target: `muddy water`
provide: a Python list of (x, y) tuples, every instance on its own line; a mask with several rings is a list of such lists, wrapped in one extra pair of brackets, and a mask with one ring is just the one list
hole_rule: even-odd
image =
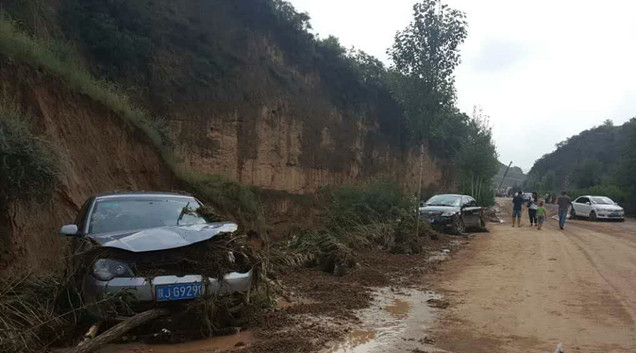
[(237, 334), (233, 335), (215, 337), (210, 339), (200, 340), (177, 344), (146, 344), (142, 343), (120, 344), (115, 344), (109, 345), (98, 351), (98, 353), (197, 353), (221, 351), (228, 351), (240, 349), (250, 345), (253, 340), (252, 333), (248, 331), (243, 331)]
[(430, 307), (427, 302), (432, 299), (437, 300), (441, 299), (440, 295), (434, 292), (414, 290), (405, 290), (398, 294), (386, 288), (377, 290), (374, 303), (370, 308), (360, 311), (359, 314), (362, 324), (348, 335), (344, 341), (335, 344), (323, 353), (384, 353), (400, 351), (410, 352), (420, 350), (428, 352), (444, 352), (433, 346), (428, 333), (434, 323), (438, 318), (439, 309)]
[(394, 299), (391, 305), (385, 307), (384, 309), (389, 312), (392, 316), (398, 318), (402, 318), (407, 317), (410, 311), (410, 304), (409, 302), (404, 300)]

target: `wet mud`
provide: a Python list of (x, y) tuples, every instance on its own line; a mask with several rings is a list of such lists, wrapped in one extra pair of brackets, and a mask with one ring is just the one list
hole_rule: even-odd
[(346, 336), (343, 342), (336, 343), (330, 348), (326, 349), (322, 353), (365, 353), (412, 352), (422, 351), (429, 352), (443, 352), (434, 347), (430, 330), (439, 317), (439, 309), (429, 305), (430, 300), (442, 300), (437, 292), (414, 289), (408, 289), (401, 293), (396, 293), (386, 288), (377, 290), (374, 296), (374, 302), (370, 307), (359, 312), (360, 322), (359, 327)]
[[(274, 309), (251, 311), (244, 329), (240, 334), (178, 344), (120, 344), (108, 346), (99, 353), (214, 352), (227, 352), (239, 350), (243, 353), (272, 353), (289, 352), (304, 353), (393, 352), (397, 351), (416, 352), (440, 352), (434, 346), (429, 331), (442, 309), (436, 303), (444, 301), (437, 293), (430, 291), (430, 283), (426, 279), (427, 275), (436, 272), (440, 263), (449, 258), (466, 241), (444, 236), (440, 240), (431, 242), (426, 252), (416, 255), (391, 254), (383, 250), (372, 250), (357, 254), (358, 266), (343, 276), (336, 276), (310, 268), (287, 269), (278, 273), (277, 277), (294, 295), (287, 299), (279, 298)], [(451, 249), (451, 254), (440, 251), (444, 249)]]
[(224, 351), (226, 352), (245, 348), (251, 345), (253, 341), (253, 334), (249, 331), (243, 331), (233, 335), (220, 336), (202, 340), (197, 340), (183, 343), (173, 344), (148, 344), (142, 343), (116, 344), (108, 345), (98, 351), (98, 353), (198, 353)]

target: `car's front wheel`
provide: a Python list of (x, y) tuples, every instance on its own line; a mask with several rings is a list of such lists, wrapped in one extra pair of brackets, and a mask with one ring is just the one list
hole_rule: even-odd
[(452, 228), (453, 233), (457, 235), (461, 235), (465, 234), (465, 230), (466, 230), (464, 221), (462, 217), (458, 215), (453, 219)]
[(598, 218), (596, 213), (595, 211), (591, 211), (589, 216), (589, 220), (592, 221), (597, 221)]

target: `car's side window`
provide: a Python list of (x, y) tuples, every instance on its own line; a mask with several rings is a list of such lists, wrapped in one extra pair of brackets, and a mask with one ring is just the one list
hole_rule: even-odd
[(590, 201), (589, 199), (585, 197), (581, 197), (580, 199), (579, 197), (579, 202), (577, 203), (581, 203), (584, 204)]
[(468, 197), (467, 200), (467, 207), (476, 207), (478, 206), (476, 201), (472, 198)]

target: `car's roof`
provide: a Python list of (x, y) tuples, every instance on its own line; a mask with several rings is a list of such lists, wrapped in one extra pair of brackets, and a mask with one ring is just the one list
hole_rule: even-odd
[(188, 194), (181, 193), (165, 192), (157, 192), (139, 191), (134, 192), (124, 192), (104, 193), (94, 196), (98, 200), (112, 198), (125, 198), (132, 197), (130, 198), (139, 197), (174, 197), (193, 198), (193, 196)]
[(464, 196), (469, 196), (469, 195), (453, 194), (438, 194), (431, 197), (438, 196), (455, 196), (459, 197)]

